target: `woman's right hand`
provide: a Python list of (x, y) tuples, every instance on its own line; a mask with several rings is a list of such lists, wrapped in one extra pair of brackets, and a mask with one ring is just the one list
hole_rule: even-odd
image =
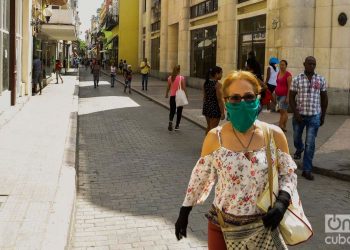
[(192, 209), (192, 207), (186, 207), (182, 206), (180, 210), (179, 216), (175, 224), (175, 234), (177, 239), (180, 240), (184, 237), (186, 238), (187, 236), (187, 231), (188, 219), (190, 212)]

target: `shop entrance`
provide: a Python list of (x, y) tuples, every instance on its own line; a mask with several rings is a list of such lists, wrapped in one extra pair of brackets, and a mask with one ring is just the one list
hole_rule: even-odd
[(255, 55), (258, 62), (259, 62), (262, 69), (264, 68), (265, 60), (265, 54), (266, 32), (266, 15), (261, 15), (255, 17), (239, 20), (239, 32), (238, 61), (238, 65), (237, 63), (239, 69), (244, 69), (247, 58), (248, 60), (248, 55), (250, 51), (253, 51)]

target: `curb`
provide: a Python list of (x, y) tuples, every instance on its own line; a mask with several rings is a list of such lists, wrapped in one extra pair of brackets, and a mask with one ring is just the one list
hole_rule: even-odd
[(61, 249), (69, 249), (71, 240), (72, 231), (75, 219), (75, 211), (76, 189), (77, 177), (76, 172), (77, 155), (78, 119), (78, 106), (79, 80), (76, 80), (73, 100), (73, 110), (70, 115), (68, 130), (65, 143), (63, 160), (54, 201), (52, 205), (44, 240), (41, 246), (41, 249)]

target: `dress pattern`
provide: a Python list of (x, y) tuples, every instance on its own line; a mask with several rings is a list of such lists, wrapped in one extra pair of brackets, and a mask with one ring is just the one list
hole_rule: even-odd
[(219, 105), (216, 94), (216, 88), (215, 88), (217, 81), (210, 79), (204, 82), (204, 91), (205, 95), (202, 114), (205, 116), (212, 118), (220, 118), (221, 114)]
[[(257, 206), (257, 199), (263, 191), (268, 181), (268, 167), (266, 155), (266, 147), (247, 152), (235, 152), (222, 146), (220, 138), (222, 126), (217, 128), (217, 134), (219, 137), (220, 147), (215, 151), (210, 154), (200, 158), (197, 162), (193, 170), (187, 190), (183, 206), (192, 206), (203, 203), (206, 199), (215, 183), (217, 181), (215, 188), (215, 196), (213, 204), (224, 212), (230, 214), (237, 216), (255, 215), (264, 213)], [(270, 144), (272, 156), (271, 157), (274, 163), (277, 159), (279, 178), (279, 189), (287, 192), (292, 195), (293, 190), (296, 190), (297, 182), (297, 177), (294, 172), (297, 167), (290, 155), (276, 148), (272, 138)]]

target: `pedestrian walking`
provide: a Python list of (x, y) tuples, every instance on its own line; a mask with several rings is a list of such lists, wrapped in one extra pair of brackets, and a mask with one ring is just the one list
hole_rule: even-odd
[(37, 83), (39, 86), (39, 90), (40, 96), (42, 93), (42, 85), (41, 81), (42, 73), (42, 63), (40, 59), (35, 54), (33, 62), (33, 83), (36, 90)]
[(269, 110), (276, 111), (275, 107), (276, 105), (276, 101), (274, 97), (274, 92), (277, 85), (277, 75), (279, 71), (279, 70), (276, 65), (280, 62), (279, 61), (278, 58), (274, 57), (271, 57), (269, 61), (269, 65), (267, 69), (265, 84), (267, 87), (271, 95), (271, 100), (269, 104), (267, 104), (267, 110)]
[(123, 61), (121, 58), (118, 66), (119, 70), (120, 75), (121, 74), (123, 74)]
[[(225, 105), (231, 121), (210, 131), (203, 142), (202, 153), (193, 170), (179, 216), (175, 224), (175, 233), (178, 240), (185, 236), (190, 212), (194, 206), (205, 201), (216, 181), (215, 194), (213, 204), (206, 216), (208, 220), (208, 250), (222, 250), (227, 248), (220, 225), (220, 217), (228, 227), (235, 229), (229, 237), (237, 237), (237, 246), (241, 249), (261, 249), (262, 245), (269, 246), (263, 249), (287, 249), (286, 245), (277, 228), (289, 206), (291, 194), (296, 190), (297, 182), (297, 177), (294, 172), (297, 167), (289, 153), (286, 137), (279, 127), (259, 121), (257, 119), (260, 101), (258, 97), (261, 86), (252, 73), (246, 71), (232, 72), (227, 76), (223, 84), (223, 92), (225, 99)], [(265, 189), (268, 182), (267, 148), (271, 149), (271, 158), (278, 162), (279, 193), (273, 207), (266, 214), (257, 205), (258, 199)], [(264, 138), (268, 130), (270, 141)]]
[(110, 69), (111, 79), (111, 87), (114, 87), (116, 75), (116, 68), (115, 64), (112, 64)]
[(126, 91), (128, 87), (129, 91), (129, 94), (131, 94), (131, 89), (132, 75), (133, 71), (132, 73), (132, 66), (130, 65), (129, 64), (125, 73), (125, 81), (124, 94)]
[(98, 87), (99, 82), (99, 78), (101, 74), (101, 69), (100, 62), (98, 59), (95, 63), (94, 65), (93, 63), (92, 70), (94, 84), (94, 88)]
[(279, 127), (283, 130), (281, 131), (287, 132), (286, 127), (287, 127), (288, 115), (288, 114), (289, 93), (292, 80), (292, 76), (290, 72), (286, 70), (288, 64), (286, 60), (281, 60), (280, 63), (280, 69), (276, 79), (277, 85), (275, 91), (277, 102), (278, 111), (280, 112)]
[(184, 77), (180, 75), (180, 65), (178, 65), (173, 68), (173, 72), (172, 73), (168, 78), (168, 84), (166, 92), (165, 98), (168, 98), (169, 90), (170, 92), (170, 110), (169, 119), (168, 130), (171, 131), (173, 130), (173, 119), (176, 113), (177, 118), (176, 120), (175, 131), (179, 130), (179, 126), (181, 121), (182, 116), (183, 106), (176, 107), (176, 93), (179, 88), (181, 83), (181, 87), (185, 92), (187, 97), (186, 85)]
[(61, 74), (62, 68), (62, 64), (60, 60), (56, 60), (55, 66), (56, 80), (56, 84), (58, 84), (58, 78), (60, 78), (62, 82), (63, 85), (63, 80)]
[[(294, 154), (294, 159), (299, 160), (304, 151), (303, 160), (303, 169), (302, 176), (309, 180), (314, 180), (314, 176), (312, 174), (313, 165), (312, 165), (315, 149), (315, 139), (316, 139), (319, 127), (324, 124), (326, 112), (328, 104), (327, 86), (325, 78), (315, 72), (316, 64), (316, 59), (309, 55), (304, 62), (304, 72), (301, 73), (294, 78), (290, 89), (289, 104), (294, 114), (292, 123), (293, 125), (293, 132), (294, 146), (297, 150)], [(302, 140), (303, 131), (306, 126), (306, 134), (305, 145)]]
[(224, 101), (222, 91), (222, 86), (220, 82), (222, 75), (222, 68), (217, 66), (210, 68), (208, 74), (203, 86), (204, 97), (203, 100), (203, 105), (202, 114), (206, 117), (207, 125), (206, 134), (212, 129), (218, 126), (220, 121), (225, 119), (225, 114)]
[(141, 62), (140, 67), (140, 69), (142, 77), (142, 90), (146, 90), (147, 91), (148, 82), (148, 78), (151, 66), (150, 65), (147, 60), (147, 58), (143, 58), (145, 59)]
[(124, 60), (123, 65), (123, 76), (126, 81), (126, 73), (128, 66), (127, 62), (128, 61)]
[(65, 74), (64, 72), (65, 76), (67, 73), (67, 62), (65, 58), (63, 61), (63, 66)]

